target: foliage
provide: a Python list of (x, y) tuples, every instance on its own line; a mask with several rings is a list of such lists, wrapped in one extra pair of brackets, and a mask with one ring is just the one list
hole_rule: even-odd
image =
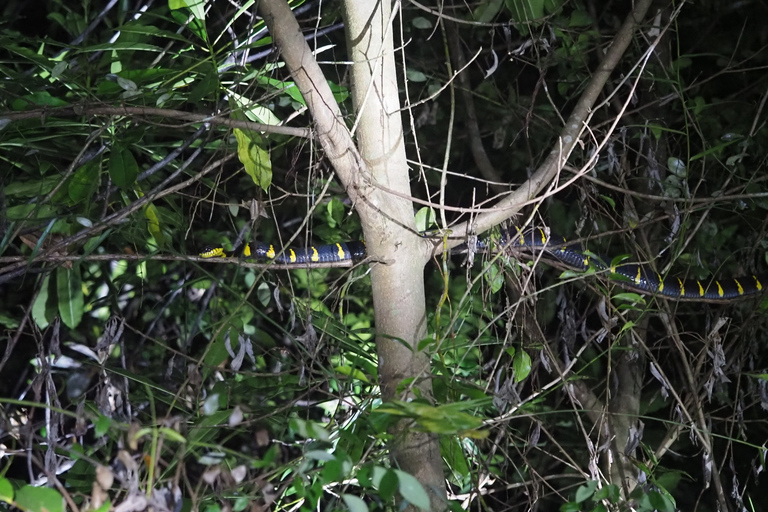
[[(764, 462), (767, 406), (765, 300), (713, 305), (668, 302), (638, 295), (596, 275), (556, 270), (538, 255), (480, 252), (471, 267), (462, 267), (462, 257), (438, 256), (427, 269), (429, 336), (419, 345), (431, 354), (434, 399), (381, 403), (368, 267), (279, 270), (250, 261), (207, 262), (193, 256), (207, 243), (236, 249), (253, 240), (300, 247), (360, 238), (360, 224), (326, 161), (305, 131), (275, 128), (310, 126), (305, 100), (275, 54), (261, 18), (237, 3), (173, 1), (130, 11), (123, 2), (99, 15), (91, 4), (46, 0), (43, 18), (24, 2), (10, 1), (0, 31), (0, 159), (0, 315), (4, 461), (0, 499), (23, 510), (98, 509), (124, 503), (140, 508), (394, 510), (404, 502), (427, 509), (427, 493), (414, 477), (390, 464), (387, 455), (393, 421), (406, 417), (414, 430), (439, 433), (452, 509), (625, 510), (716, 510), (719, 499), (739, 507), (768, 508), (759, 484)], [(553, 193), (529, 206), (517, 224), (543, 225), (587, 244), (594, 253), (653, 264), (660, 273), (700, 278), (756, 272), (766, 268), (767, 230), (764, 26), (742, 6), (703, 1), (681, 9), (664, 5), (655, 24), (645, 26), (593, 115), (579, 151), (570, 156)], [(626, 11), (613, 4), (601, 12), (590, 2), (486, 0), (450, 8), (464, 52), (477, 56), (466, 70), (478, 131), (494, 175), (481, 174), (465, 108), (449, 91), (457, 85), (446, 60), (456, 56), (433, 30), (446, 30), (437, 13), (403, 5), (402, 38), (415, 198), (459, 208), (424, 208), (415, 214), (421, 229), (434, 231), (436, 247), (448, 241), (452, 224), (466, 220), (466, 211), (493, 200), (491, 181), (517, 185), (556, 148), (559, 128), (586, 85)], [(345, 44), (336, 5), (296, 5), (296, 11), (350, 124), (355, 123), (345, 79)], [(605, 461), (617, 442), (633, 474), (625, 483)], [(626, 392), (629, 375), (638, 376), (635, 395)], [(657, 47), (644, 60), (649, 41), (660, 35)]]

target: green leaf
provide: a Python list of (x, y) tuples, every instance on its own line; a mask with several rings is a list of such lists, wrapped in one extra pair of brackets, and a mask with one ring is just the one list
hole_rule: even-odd
[(439, 406), (434, 406), (420, 402), (413, 402), (393, 401), (379, 407), (375, 412), (414, 418), (422, 429), (429, 432), (441, 434), (460, 434), (468, 437), (481, 438), (487, 436), (487, 432), (474, 430), (482, 426), (482, 419), (462, 411), (479, 405), (471, 401), (458, 402)]
[(68, 194), (73, 203), (76, 204), (88, 199), (96, 191), (98, 184), (98, 173), (99, 169), (97, 161), (94, 160), (80, 167), (74, 174), (68, 185)]
[(238, 146), (238, 156), (245, 169), (256, 185), (266, 191), (271, 184), (272, 176), (272, 168), (269, 153), (253, 140), (242, 130), (236, 128), (234, 131)]
[(42, 329), (46, 328), (57, 312), (57, 305), (55, 301), (55, 294), (49, 293), (50, 287), (50, 276), (47, 274), (42, 283), (40, 291), (34, 302), (32, 310), (32, 316), (39, 328)]
[(349, 95), (349, 89), (344, 86), (336, 84), (329, 80), (328, 82), (329, 88), (330, 88), (336, 102), (341, 103), (347, 99)]
[(339, 199), (334, 197), (328, 203), (325, 210), (324, 218), (330, 228), (335, 228), (343, 222), (345, 212), (345, 208), (343, 204)]
[(131, 188), (136, 181), (138, 174), (138, 165), (130, 150), (117, 145), (112, 151), (109, 162), (109, 171), (112, 181), (119, 187), (124, 190)]
[(430, 506), (429, 497), (420, 482), (414, 477), (408, 473), (398, 469), (394, 470), (398, 478), (399, 484), (399, 491), (402, 497), (410, 503), (425, 510), (429, 510)]
[(78, 49), (79, 52), (100, 52), (123, 51), (143, 51), (162, 52), (164, 48), (157, 46), (145, 43), (131, 42), (119, 42), (98, 44)]
[(607, 499), (612, 503), (617, 503), (619, 498), (619, 489), (617, 485), (613, 484), (607, 484), (602, 487), (596, 491), (593, 497), (593, 501), (599, 501)]
[(64, 324), (71, 329), (77, 328), (82, 318), (84, 307), (84, 300), (82, 288), (82, 282), (79, 267), (76, 263), (73, 268), (69, 269), (61, 267), (57, 268), (57, 293), (59, 313)]
[(576, 492), (575, 500), (577, 503), (581, 503), (592, 497), (597, 487), (598, 482), (594, 480), (586, 482), (588, 483), (579, 487)]
[(470, 468), (459, 438), (452, 436), (440, 436), (441, 454), (449, 469), (454, 474), (463, 477), (470, 477)]
[(189, 43), (189, 40), (180, 35), (170, 31), (161, 29), (151, 25), (143, 25), (137, 22), (127, 22), (120, 29), (121, 32), (125, 34), (132, 33), (160, 37)]
[(423, 82), (427, 81), (427, 76), (423, 72), (413, 69), (408, 68), (406, 72), (407, 79), (412, 82)]
[(417, 16), (410, 21), (415, 28), (428, 30), (432, 28), (433, 26), (432, 22), (426, 18), (419, 16)]
[(272, 294), (270, 290), (269, 285), (265, 282), (261, 282), (258, 287), (256, 292), (257, 298), (259, 302), (262, 306), (266, 308), (269, 304), (271, 300)]
[(491, 286), (491, 290), (493, 294), (499, 292), (504, 285), (504, 276), (502, 271), (500, 267), (496, 262), (488, 267), (487, 271), (483, 273), (483, 275), (487, 283)]
[(588, 12), (580, 9), (575, 9), (571, 15), (570, 20), (568, 25), (570, 28), (590, 26), (593, 22)]
[(212, 65), (207, 65), (201, 68), (201, 73), (196, 83), (191, 92), (187, 101), (192, 104), (198, 104), (204, 99), (210, 96), (215, 96), (219, 88), (220, 83), (218, 74)]
[(504, 0), (485, 0), (487, 1), (480, 2), (478, 8), (474, 10), (473, 16), (476, 21), (482, 23), (487, 23), (492, 21), (497, 15), (504, 3)]
[(526, 351), (521, 349), (514, 355), (513, 364), (515, 383), (518, 383), (527, 378), (531, 371), (531, 358)]
[(318, 439), (322, 441), (330, 441), (330, 434), (322, 427), (320, 425), (310, 421), (306, 421), (298, 418), (292, 418), (290, 421), (291, 428), (300, 436), (306, 439)]
[(398, 477), (393, 470), (392, 470), (378, 466), (373, 467), (373, 475), (372, 480), (374, 485), (377, 489), (381, 498), (387, 501), (393, 499), (394, 493), (398, 486)]
[(344, 365), (338, 366), (334, 369), (336, 373), (359, 380), (366, 383), (370, 383), (370, 381), (364, 373), (358, 369), (354, 368)]
[(69, 105), (69, 103), (56, 97), (51, 96), (51, 94), (45, 91), (40, 91), (17, 98), (11, 103), (11, 109), (16, 111), (21, 110), (38, 108), (39, 106), (56, 107), (60, 107)]
[(435, 223), (435, 213), (433, 209), (428, 207), (423, 207), (417, 212), (415, 216), (415, 220), (416, 228), (418, 232), (424, 232), (431, 228)]
[(675, 507), (674, 503), (670, 499), (670, 498), (663, 494), (655, 491), (650, 491), (648, 495), (651, 504), (654, 508), (660, 512), (675, 512)]
[(614, 199), (609, 196), (601, 194), (599, 197), (600, 197), (605, 201), (608, 203), (612, 210), (615, 210), (616, 206)]
[(95, 437), (99, 438), (105, 435), (108, 431), (111, 426), (112, 421), (108, 416), (100, 415), (94, 426), (94, 433)]
[(0, 501), (2, 501), (10, 504), (13, 500), (14, 494), (13, 486), (9, 480), (5, 478), (0, 478)]
[(38, 180), (28, 181), (17, 181), (9, 183), (5, 186), (5, 196), (10, 197), (18, 196), (21, 197), (34, 197), (40, 195), (47, 195), (55, 186), (61, 182), (60, 176), (49, 176)]
[(341, 494), (342, 499), (347, 506), (351, 512), (368, 512), (368, 508), (366, 503), (360, 498), (356, 496), (348, 494)]
[(620, 334), (635, 327), (636, 324), (634, 322), (630, 321), (627, 321), (622, 327), (620, 331)]
[(507, 8), (515, 21), (524, 22), (531, 22), (544, 17), (544, 12), (545, 0), (506, 0)]
[(275, 92), (282, 92), (286, 94), (294, 101), (305, 107), (306, 106), (306, 102), (294, 81), (285, 81), (265, 76), (259, 76), (257, 79), (258, 83), (279, 90)]
[(42, 487), (36, 487), (25, 485), (16, 492), (15, 505), (22, 510), (32, 512), (65, 512), (64, 500), (60, 493), (52, 488)]
[(206, 0), (169, 0), (169, 8), (172, 10), (180, 9), (185, 7), (189, 9), (194, 16), (199, 20), (204, 20), (205, 16), (205, 8)]
[(148, 231), (154, 239), (158, 246), (163, 247), (167, 246), (167, 239), (161, 227), (158, 209), (154, 204), (148, 203), (144, 210), (145, 217), (147, 220)]
[(641, 294), (629, 292), (621, 293), (615, 294), (612, 298), (616, 300), (631, 303), (638, 303), (645, 304), (645, 298)]

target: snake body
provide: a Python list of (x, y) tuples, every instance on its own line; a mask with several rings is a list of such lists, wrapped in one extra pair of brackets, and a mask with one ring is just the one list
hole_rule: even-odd
[[(569, 244), (563, 236), (552, 234), (541, 228), (523, 230), (513, 227), (502, 230), (502, 244), (507, 247), (543, 250), (562, 263), (581, 272), (592, 268), (609, 274), (623, 285), (643, 293), (663, 296), (679, 300), (724, 301), (761, 294), (768, 285), (768, 275), (751, 275), (737, 278), (717, 279), (706, 281), (662, 276), (646, 265), (632, 263), (615, 265), (609, 265), (599, 258), (582, 252), (579, 248)], [(273, 245), (264, 243), (246, 244), (241, 256), (260, 260), (270, 260), (281, 264), (298, 265), (347, 261), (359, 262), (366, 257), (366, 247), (363, 241), (350, 241), (297, 249), (287, 248), (280, 252)], [(202, 258), (225, 257), (234, 256), (219, 246), (207, 246), (199, 254)]]

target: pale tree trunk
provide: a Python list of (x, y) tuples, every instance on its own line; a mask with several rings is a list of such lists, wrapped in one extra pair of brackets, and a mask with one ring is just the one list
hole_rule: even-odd
[[(337, 104), (285, 0), (261, 0), (258, 7), (315, 121), (317, 136), (361, 218), (369, 256), (384, 263), (372, 263), (371, 277), (379, 361), (379, 375), (383, 398), (407, 400), (417, 395), (431, 401), (432, 391), (429, 355), (416, 349), (426, 334), (425, 290), (423, 274), (430, 247), (416, 232), (407, 165), (405, 154), (390, 19), (391, 3), (379, 0), (346, 0), (345, 5), (345, 22), (352, 65), (351, 93), (358, 115), (356, 132), (359, 148), (354, 144)], [(439, 441), (436, 435), (417, 432), (409, 422), (403, 421), (395, 427), (391, 455), (395, 466), (415, 476), (429, 494), (433, 511), (446, 509), (446, 495)], [(398, 394), (398, 385), (405, 381), (410, 383)]]
[[(356, 122), (358, 147), (371, 173), (378, 201), (372, 205), (381, 214), (372, 216), (364, 227), (369, 254), (388, 263), (373, 266), (371, 276), (379, 358), (380, 382), (384, 400), (413, 398), (412, 390), (397, 394), (397, 386), (405, 379), (413, 379), (422, 397), (431, 398), (432, 389), (428, 354), (417, 351), (417, 345), (426, 335), (426, 316), (423, 272), (427, 253), (415, 229), (413, 204), (407, 198), (411, 193), (403, 136), (391, 21), (391, 2), (379, 0), (346, 0), (344, 4), (347, 40), (351, 61), (351, 93), (357, 116)], [(395, 429), (395, 439), (391, 452), (394, 463), (401, 469), (415, 476), (429, 492), (433, 510), (443, 510), (445, 506), (445, 487), (439, 443), (436, 435), (414, 432), (407, 421), (401, 421)]]

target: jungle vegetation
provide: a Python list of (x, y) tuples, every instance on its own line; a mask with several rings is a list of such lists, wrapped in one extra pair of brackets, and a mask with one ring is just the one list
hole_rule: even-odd
[[(384, 1), (5, 0), (0, 12), (0, 503), (31, 511), (393, 510), (731, 512), (768, 510), (764, 471), (768, 433), (768, 301), (763, 294), (715, 303), (661, 298), (593, 269), (577, 271), (547, 253), (506, 249), (503, 242), (516, 227), (565, 236), (584, 255), (616, 264), (634, 261), (668, 279), (722, 280), (768, 271), (768, 37), (765, 1), (569, 0)], [(307, 250), (353, 240), (365, 240), (365, 260), (293, 265), (239, 257), (247, 244)], [(221, 247), (234, 257), (209, 259), (197, 256), (205, 246)]]

